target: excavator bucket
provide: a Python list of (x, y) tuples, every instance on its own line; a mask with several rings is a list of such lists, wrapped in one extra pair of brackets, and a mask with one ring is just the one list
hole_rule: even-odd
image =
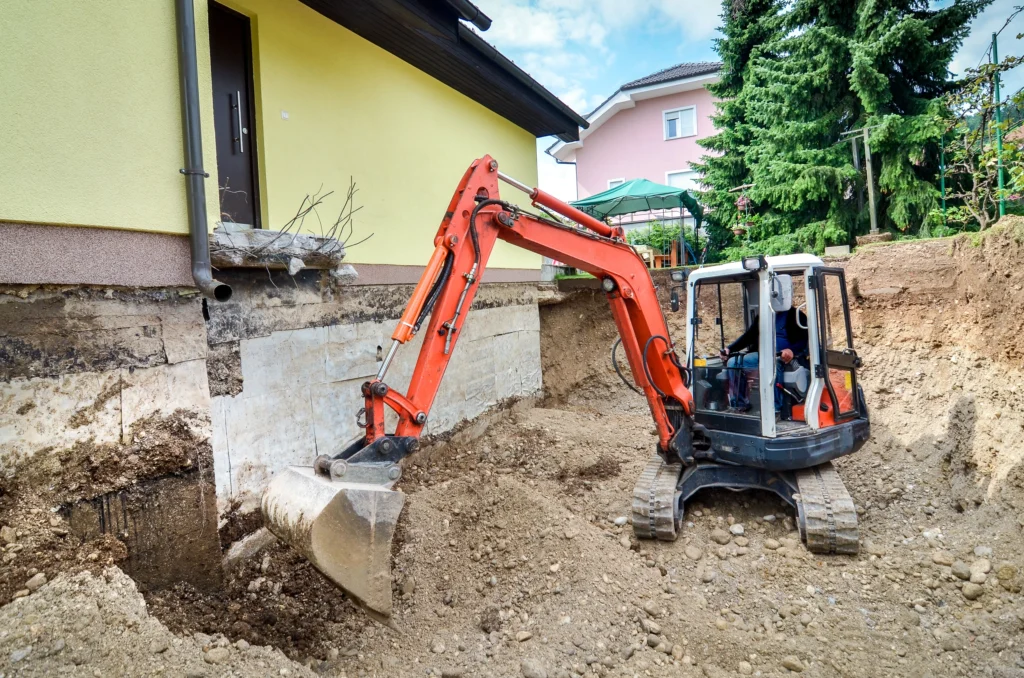
[(317, 473), (310, 467), (290, 467), (275, 476), (262, 497), (263, 520), (271, 532), (302, 554), (325, 576), (357, 600), (362, 606), (384, 617), (390, 617), (392, 609), (390, 553), (394, 531), (405, 500), (405, 495), (381, 484), (333, 480)]

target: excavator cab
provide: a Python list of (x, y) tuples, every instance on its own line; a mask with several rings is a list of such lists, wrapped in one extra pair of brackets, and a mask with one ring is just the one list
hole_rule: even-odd
[(687, 293), (686, 360), (695, 406), (694, 422), (708, 442), (681, 471), (673, 500), (681, 520), (683, 506), (700, 488), (721, 487), (735, 490), (760, 489), (776, 493), (796, 509), (801, 536), (813, 552), (857, 553), (856, 515), (854, 506), (831, 462), (860, 448), (870, 435), (867, 407), (856, 375), (861, 362), (855, 352), (843, 269), (826, 267), (816, 256), (802, 254), (773, 257), (747, 257), (743, 261), (695, 270), (684, 280)]

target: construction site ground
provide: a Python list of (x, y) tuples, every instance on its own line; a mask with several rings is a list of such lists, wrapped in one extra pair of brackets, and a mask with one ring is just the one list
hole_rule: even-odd
[[(433, 444), (408, 461), (401, 488), (409, 495), (394, 548), (395, 613), (389, 626), (374, 622), (283, 544), (274, 542), (226, 571), (223, 591), (201, 592), (184, 585), (143, 594), (115, 567), (117, 548), (40, 562), (41, 574), (0, 611), (0, 675), (135, 675), (520, 676), (542, 678), (583, 675), (618, 676), (992, 676), (1024, 676), (1024, 595), (1021, 591), (1024, 556), (1024, 225), (1010, 221), (988, 237), (870, 247), (846, 262), (856, 343), (864, 362), (862, 380), (871, 414), (872, 438), (860, 452), (836, 463), (860, 511), (861, 553), (857, 556), (813, 556), (801, 548), (791, 510), (771, 494), (703, 492), (687, 508), (685, 525), (677, 543), (636, 542), (627, 520), (634, 481), (654, 450), (653, 426), (644, 400), (620, 383), (607, 360), (615, 331), (602, 294), (585, 290), (541, 308), (545, 398), (509, 405), (489, 421)], [(33, 544), (33, 531), (52, 528), (39, 515), (2, 506), (13, 543)], [(681, 345), (683, 321), (680, 315), (668, 318)], [(32, 558), (30, 545), (18, 557)]]

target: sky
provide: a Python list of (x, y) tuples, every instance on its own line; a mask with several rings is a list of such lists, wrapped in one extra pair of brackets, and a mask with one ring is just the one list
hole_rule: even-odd
[[(717, 60), (713, 41), (719, 34), (721, 4), (719, 0), (474, 0), (494, 22), (483, 37), (581, 115), (590, 112), (622, 84), (681, 62)], [(987, 51), (992, 32), (1001, 28), (1015, 6), (1022, 4), (1022, 0), (996, 0), (973, 22), (971, 31), (950, 67), (956, 74), (976, 65)], [(574, 166), (558, 164), (543, 151), (555, 140), (549, 137), (537, 140), (539, 186), (563, 199), (576, 199)], [(1024, 33), (1024, 12), (999, 36), (1000, 55), (1024, 54), (1024, 40), (1016, 40), (1017, 33)], [(1024, 86), (1024, 66), (1020, 66), (1004, 78), (1004, 90), (1013, 91)], [(947, 5), (950, 0), (941, 0), (935, 6)]]

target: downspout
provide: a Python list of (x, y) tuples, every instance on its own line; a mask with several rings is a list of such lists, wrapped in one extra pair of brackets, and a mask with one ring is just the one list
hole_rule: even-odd
[(202, 140), (200, 118), (197, 59), (196, 55), (195, 20), (193, 0), (175, 0), (181, 106), (185, 167), (179, 171), (185, 175), (187, 208), (189, 222), (192, 276), (196, 286), (205, 297), (224, 302), (231, 298), (231, 287), (213, 279), (210, 255), (204, 179), (209, 175), (203, 170)]

